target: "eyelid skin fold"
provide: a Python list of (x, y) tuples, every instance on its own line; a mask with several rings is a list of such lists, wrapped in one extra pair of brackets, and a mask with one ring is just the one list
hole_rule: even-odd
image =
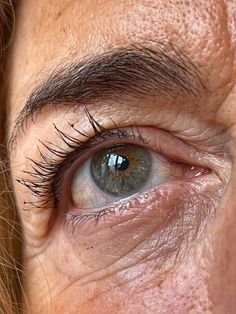
[(87, 58), (77, 63), (67, 62), (64, 58), (62, 64), (57, 64), (55, 70), (33, 91), (19, 115), (9, 140), (9, 148), (12, 149), (17, 139), (18, 135), (24, 127), (28, 119), (40, 113), (44, 108), (50, 104), (60, 104), (77, 103), (78, 106), (94, 102), (100, 100), (104, 101), (110, 99), (111, 97), (140, 99), (158, 95), (170, 95), (175, 98), (180, 92), (186, 96), (190, 95), (194, 98), (199, 98), (206, 93), (207, 87), (198, 68), (189, 58), (183, 50), (176, 48), (172, 42), (166, 43), (158, 41), (153, 47), (154, 42), (149, 42), (141, 44), (134, 44), (128, 47), (123, 47)]

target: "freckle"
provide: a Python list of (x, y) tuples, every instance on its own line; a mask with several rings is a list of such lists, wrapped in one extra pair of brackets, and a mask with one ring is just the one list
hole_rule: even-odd
[(60, 10), (57, 14), (56, 18), (57, 20), (60, 16), (61, 18), (62, 13)]
[(93, 246), (89, 247), (92, 249), (93, 249)]

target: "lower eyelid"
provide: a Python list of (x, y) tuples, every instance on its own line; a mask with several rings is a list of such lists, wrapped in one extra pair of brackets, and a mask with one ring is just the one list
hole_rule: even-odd
[[(99, 232), (100, 228), (102, 230), (116, 226), (127, 221), (132, 220), (139, 215), (144, 215), (154, 203), (157, 205), (153, 206), (159, 209), (157, 214), (161, 216), (155, 219), (162, 219), (167, 214), (166, 210), (171, 208), (176, 209), (179, 203), (183, 205), (186, 200), (190, 198), (195, 199), (200, 194), (202, 194), (209, 190), (211, 193), (213, 188), (216, 192), (222, 185), (222, 183), (216, 175), (212, 174), (206, 175), (187, 181), (175, 181), (164, 184), (161, 186), (140, 194), (111, 204), (101, 209), (97, 210), (92, 209), (85, 212), (83, 210), (72, 208), (66, 213), (66, 226), (70, 229), (72, 226), (74, 231), (78, 232), (80, 236), (85, 235), (94, 235), (94, 232)], [(155, 212), (153, 216), (157, 216)]]
[[(64, 228), (65, 235), (73, 250), (74, 256), (79, 256), (79, 260), (87, 266), (97, 270), (102, 269), (109, 269), (109, 266), (116, 264), (116, 268), (122, 268), (125, 258), (125, 266), (129, 260), (132, 265), (136, 262), (136, 259), (143, 258), (153, 259), (155, 266), (161, 269), (165, 263), (165, 261), (170, 262), (170, 255), (176, 251), (180, 258), (182, 249), (187, 249), (186, 245), (191, 245), (196, 238), (202, 231), (207, 219), (213, 215), (219, 203), (221, 196), (222, 183), (216, 175), (210, 174), (211, 175), (202, 176), (188, 182), (179, 182), (169, 183), (159, 188), (140, 195), (136, 198), (127, 202), (120, 207), (116, 204), (106, 208), (108, 214), (100, 217), (96, 216), (83, 221), (83, 223), (79, 222), (78, 217), (82, 217), (77, 209), (72, 209), (67, 213)], [(164, 261), (159, 258), (163, 255)], [(96, 260), (96, 266), (94, 266), (94, 260)]]

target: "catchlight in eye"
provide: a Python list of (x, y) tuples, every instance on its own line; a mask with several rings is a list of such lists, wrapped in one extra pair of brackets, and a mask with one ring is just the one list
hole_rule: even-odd
[(142, 147), (137, 145), (128, 144), (110, 148), (104, 149), (96, 153), (93, 157), (91, 163), (91, 174), (94, 181), (101, 190), (112, 195), (123, 197), (131, 195), (139, 191), (149, 178), (151, 166), (151, 157), (148, 149)]

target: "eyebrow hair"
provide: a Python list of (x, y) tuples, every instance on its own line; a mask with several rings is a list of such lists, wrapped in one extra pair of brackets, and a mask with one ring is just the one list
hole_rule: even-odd
[(88, 57), (79, 62), (75, 62), (59, 66), (41, 83), (34, 89), (23, 108), (16, 119), (12, 134), (8, 142), (10, 149), (14, 144), (19, 134), (30, 117), (34, 119), (35, 115), (39, 114), (44, 108), (50, 105), (69, 104), (78, 106), (90, 104), (94, 101), (119, 100), (130, 100), (164, 96), (168, 95), (176, 98), (180, 93), (200, 97), (207, 89), (199, 70), (183, 51), (179, 51), (171, 44), (159, 44), (157, 48), (149, 48), (139, 45), (134, 45), (127, 47), (117, 49), (95, 56)]

